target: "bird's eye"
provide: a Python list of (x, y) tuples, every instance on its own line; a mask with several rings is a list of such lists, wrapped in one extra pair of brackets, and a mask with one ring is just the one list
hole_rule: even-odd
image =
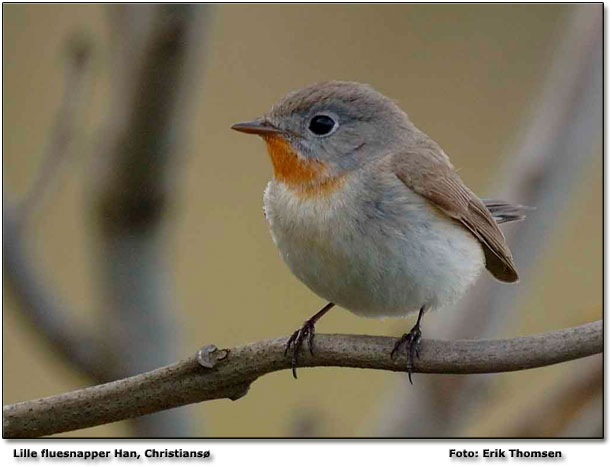
[(309, 130), (314, 134), (319, 136), (323, 136), (329, 134), (334, 130), (337, 125), (336, 121), (330, 117), (326, 115), (315, 115), (310, 121), (309, 126)]

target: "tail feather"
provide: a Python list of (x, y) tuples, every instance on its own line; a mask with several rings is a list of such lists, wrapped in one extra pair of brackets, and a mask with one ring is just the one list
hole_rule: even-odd
[(521, 221), (526, 218), (526, 211), (535, 209), (534, 208), (517, 204), (512, 204), (498, 200), (483, 200), (484, 204), (489, 210), (498, 224), (501, 224), (509, 222)]

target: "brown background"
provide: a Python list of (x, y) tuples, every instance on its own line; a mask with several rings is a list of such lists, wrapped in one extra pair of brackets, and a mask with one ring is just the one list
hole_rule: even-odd
[[(495, 196), (488, 189), (528, 123), (573, 6), (569, 5), (218, 5), (209, 9), (208, 30), (201, 32), (203, 72), (197, 82), (195, 111), (180, 165), (166, 236), (176, 315), (184, 336), (178, 354), (186, 356), (209, 342), (225, 347), (290, 333), (324, 303), (294, 278), (282, 262), (270, 238), (262, 210), (262, 192), (272, 172), (261, 142), (230, 131), (231, 123), (261, 115), (284, 93), (319, 80), (344, 79), (367, 82), (399, 102), (418, 126), (438, 141), (461, 171), (462, 178), (477, 194)], [(109, 91), (108, 18), (105, 5), (3, 5), (3, 168), (4, 196), (11, 201), (25, 193), (39, 165), (61, 94), (63, 66), (59, 54), (69, 33), (81, 29), (95, 40), (95, 93), (69, 161), (36, 211), (28, 238), (32, 254), (39, 258), (49, 281), (78, 314), (76, 323), (92, 320), (96, 309), (96, 256), (88, 193), (95, 174), (91, 169)], [(322, 436), (370, 436), (378, 434), (380, 408), (405, 376), (376, 371), (324, 368), (301, 371), (297, 382), (286, 371), (269, 375), (256, 382), (247, 397), (235, 402), (220, 400), (193, 406), (198, 436), (289, 436), (300, 433)], [(516, 286), (519, 299), (513, 309), (490, 311), (511, 315), (502, 335), (511, 336), (559, 329), (602, 317), (602, 146), (594, 141), (591, 154), (576, 154), (591, 160), (582, 167), (567, 204), (527, 280)], [(3, 403), (8, 403), (60, 393), (91, 384), (64, 363), (21, 316), (10, 294), (3, 294)], [(548, 368), (498, 376), (487, 409), (474, 414), (463, 434), (479, 436), (504, 436), (505, 422), (535, 396), (556, 387), (557, 380), (581, 363), (567, 363)], [(320, 323), (319, 332), (332, 332), (401, 335), (412, 323), (404, 320), (366, 320), (339, 309)], [(80, 435), (119, 436), (130, 434), (126, 424), (118, 423), (75, 433)], [(428, 337), (436, 338), (436, 330), (425, 328)], [(416, 375), (416, 384), (428, 376)]]

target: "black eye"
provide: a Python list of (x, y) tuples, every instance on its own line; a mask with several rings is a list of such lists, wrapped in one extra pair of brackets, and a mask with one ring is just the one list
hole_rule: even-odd
[(311, 120), (309, 124), (309, 130), (316, 135), (322, 136), (328, 134), (333, 130), (337, 123), (330, 117), (326, 115), (315, 115)]

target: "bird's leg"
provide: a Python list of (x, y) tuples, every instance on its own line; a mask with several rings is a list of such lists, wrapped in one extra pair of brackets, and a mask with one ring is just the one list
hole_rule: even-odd
[(406, 345), (407, 363), (407, 368), (411, 385), (412, 383), (412, 371), (414, 367), (414, 357), (420, 358), (421, 342), (421, 321), (427, 307), (423, 306), (420, 310), (416, 323), (410, 331), (411, 332), (405, 334), (399, 339), (397, 341), (391, 353), (391, 358), (394, 358), (395, 354), (404, 343)]
[(314, 327), (316, 322), (334, 306), (334, 303), (329, 303), (304, 323), (301, 328), (295, 331), (286, 343), (285, 356), (293, 344), (292, 361), (292, 371), (293, 375), (297, 380), (297, 374), (296, 369), (298, 361), (298, 354), (304, 339), (308, 338), (308, 347), (312, 356), (313, 354), (313, 342), (315, 331)]

